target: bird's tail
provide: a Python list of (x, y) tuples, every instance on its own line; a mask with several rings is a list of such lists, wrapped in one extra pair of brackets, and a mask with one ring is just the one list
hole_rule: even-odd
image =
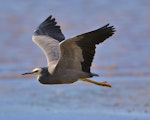
[(90, 73), (90, 77), (96, 76), (100, 76), (98, 74), (94, 73)]

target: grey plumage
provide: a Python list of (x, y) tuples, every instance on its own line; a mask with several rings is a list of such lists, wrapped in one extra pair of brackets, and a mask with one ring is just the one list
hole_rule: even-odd
[[(96, 30), (89, 32), (64, 40), (65, 38), (61, 31), (60, 27), (52, 16), (49, 16), (45, 21), (40, 24), (34, 32), (33, 37), (32, 35), (33, 42), (35, 42), (43, 51), (46, 56), (48, 64), (47, 73), (46, 75), (42, 74), (42, 68), (40, 69), (40, 73), (38, 74), (38, 78), (41, 83), (48, 84), (52, 84), (71, 83), (76, 81), (79, 79), (89, 82), (87, 78), (94, 76), (97, 76), (97, 74), (91, 73), (91, 72), (90, 68), (95, 54), (96, 44), (97, 44), (101, 43), (114, 34), (115, 30), (113, 26), (109, 26), (109, 24), (106, 25)], [(104, 86), (108, 86), (108, 83), (105, 83)], [(32, 72), (30, 74), (34, 72), (32, 70)]]

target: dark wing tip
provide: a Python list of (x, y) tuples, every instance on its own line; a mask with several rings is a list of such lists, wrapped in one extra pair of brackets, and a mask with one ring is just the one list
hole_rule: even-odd
[(112, 31), (113, 35), (116, 31), (115, 27), (113, 25), (111, 26), (110, 27), (108, 23), (108, 28)]
[(64, 35), (62, 33), (59, 25), (57, 25), (57, 21), (56, 23), (55, 18), (51, 17), (53, 16), (51, 15), (47, 18), (45, 18), (47, 19), (43, 21), (37, 28), (34, 32), (34, 35), (45, 35), (53, 38), (59, 41), (61, 41), (65, 39)]
[(116, 33), (116, 30), (114, 26), (112, 25), (113, 26), (109, 26), (110, 24), (109, 23), (99, 29), (103, 30), (105, 32), (109, 32), (110, 34), (114, 34), (115, 31)]
[[(112, 36), (116, 31), (115, 27), (114, 26), (110, 26), (110, 24), (106, 24), (106, 25), (96, 30), (95, 32), (96, 36), (95, 34), (95, 40), (92, 41), (95, 41), (96, 44), (98, 44), (104, 41), (108, 38)], [(96, 31), (97, 31), (97, 32), (96, 33)], [(99, 38), (99, 39), (98, 40), (98, 38)]]
[(84, 60), (85, 61), (81, 62), (82, 69), (85, 73), (86, 72), (90, 73), (90, 68), (95, 54), (96, 44), (98, 44), (104, 41), (108, 38), (113, 35), (116, 30), (115, 30), (114, 26), (109, 26), (111, 25), (107, 24), (102, 27), (96, 30), (86, 33), (82, 34), (76, 37), (79, 37), (77, 43), (81, 48), (82, 49), (82, 53)]

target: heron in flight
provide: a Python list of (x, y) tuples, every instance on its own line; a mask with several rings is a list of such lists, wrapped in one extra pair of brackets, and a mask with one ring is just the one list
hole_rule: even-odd
[(33, 42), (39, 46), (43, 51), (47, 59), (47, 61), (48, 67), (36, 68), (31, 71), (33, 72), (28, 72), (21, 75), (36, 75), (40, 83), (45, 84), (64, 84), (73, 83), (79, 80), (92, 83), (101, 86), (111, 87), (111, 85), (105, 81), (99, 82), (91, 80), (89, 78), (94, 76), (98, 76), (98, 74), (92, 73), (91, 70), (91, 65), (95, 54), (96, 44), (97, 46), (100, 42), (101, 43), (114, 34), (115, 30), (116, 29), (112, 26), (108, 26), (110, 25), (108, 24), (96, 30), (79, 35), (76, 36), (65, 40), (65, 38), (62, 32), (61, 31), (60, 27), (52, 16), (49, 16), (45, 21), (40, 24), (34, 32), (33, 36), (32, 37)]

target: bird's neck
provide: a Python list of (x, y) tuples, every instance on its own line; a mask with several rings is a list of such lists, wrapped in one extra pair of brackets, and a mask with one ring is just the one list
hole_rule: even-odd
[(60, 84), (60, 81), (56, 80), (53, 76), (53, 75), (49, 73), (48, 68), (44, 67), (46, 68), (42, 68), (41, 76), (40, 74), (38, 77), (38, 79), (41, 84)]

